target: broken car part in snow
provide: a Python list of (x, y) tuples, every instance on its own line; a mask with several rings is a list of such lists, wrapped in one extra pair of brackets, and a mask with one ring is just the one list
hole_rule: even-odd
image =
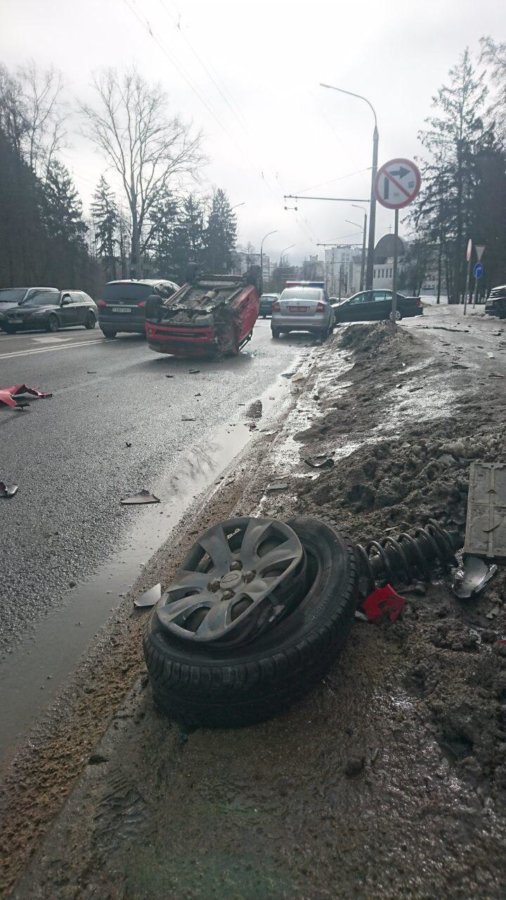
[(2, 481), (0, 481), (0, 498), (11, 498), (17, 493), (18, 489), (18, 485), (7, 485)]
[(282, 522), (270, 519), (257, 519), (244, 517), (230, 520), (213, 526), (201, 536), (186, 558), (174, 584), (168, 588), (158, 606), (157, 613), (159, 620), (170, 634), (179, 639), (199, 643), (224, 642), (229, 646), (241, 645), (250, 641), (277, 622), (298, 600), (304, 583), (305, 557), (301, 543), (293, 530)]
[(389, 583), (383, 587), (375, 589), (363, 602), (360, 607), (369, 622), (379, 623), (387, 615), (391, 623), (395, 622), (402, 612), (407, 601), (395, 591)]
[(160, 599), (162, 595), (161, 586), (159, 582), (134, 600), (134, 606), (137, 608), (150, 608), (156, 605), (156, 604)]
[(464, 553), (491, 560), (506, 561), (506, 463), (487, 463), (476, 461), (471, 463), (470, 473)]
[(330, 457), (319, 456), (311, 458), (304, 458), (304, 462), (312, 468), (317, 469), (326, 469), (333, 468), (335, 464), (335, 460)]
[[(169, 603), (165, 594), (152, 613), (144, 637), (144, 652), (155, 703), (165, 714), (187, 726), (227, 727), (252, 724), (282, 712), (324, 677), (348, 637), (357, 604), (357, 563), (354, 551), (334, 530), (318, 519), (299, 517), (284, 523), (271, 520), (240, 519), (214, 526), (197, 541), (170, 591), (175, 591)], [(173, 630), (176, 622), (182, 632)]]
[[(213, 275), (202, 278), (196, 278), (184, 285), (169, 298), (150, 297), (146, 304), (146, 334), (150, 349), (180, 356), (236, 355), (251, 338), (259, 310), (259, 267), (252, 267), (245, 276), (229, 275)], [(197, 374), (198, 370), (190, 370), (190, 374)]]
[(482, 559), (471, 554), (464, 554), (462, 567), (460, 567), (455, 571), (452, 586), (453, 593), (460, 599), (470, 599), (481, 593), (491, 579), (496, 574), (498, 567), (494, 564), (490, 565)]
[(52, 397), (52, 393), (48, 392), (44, 392), (28, 386), (24, 384), (18, 384), (0, 388), (0, 404), (16, 409), (21, 409), (28, 405), (28, 400), (25, 395), (29, 395), (40, 399), (44, 399)]
[(397, 580), (409, 585), (413, 579), (429, 580), (435, 564), (444, 567), (450, 564), (456, 565), (455, 552), (462, 544), (462, 539), (459, 535), (448, 532), (439, 527), (436, 522), (432, 521), (424, 528), (417, 528), (412, 533), (404, 532), (396, 539), (390, 536), (377, 541), (370, 541), (365, 546), (357, 544), (356, 549), (360, 573), (359, 585), (362, 597), (368, 596), (379, 582), (380, 586), (388, 581)]
[(160, 499), (147, 490), (144, 489), (139, 492), (135, 494), (128, 497), (124, 498), (120, 501), (122, 505), (134, 505), (155, 503), (159, 503)]

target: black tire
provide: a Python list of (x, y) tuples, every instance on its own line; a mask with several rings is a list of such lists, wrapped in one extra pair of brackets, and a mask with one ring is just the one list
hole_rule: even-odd
[(49, 332), (56, 333), (59, 329), (59, 322), (57, 316), (51, 313), (48, 318), (46, 329)]
[(147, 626), (144, 638), (144, 652), (156, 705), (166, 714), (186, 726), (229, 727), (252, 724), (281, 712), (322, 679), (345, 642), (351, 627), (357, 604), (357, 569), (354, 551), (330, 528), (316, 519), (300, 517), (287, 522), (299, 537), (305, 549), (308, 562), (308, 589), (303, 599), (292, 612), (249, 645), (227, 649), (214, 644), (211, 648), (179, 641), (160, 625), (155, 609)]
[(280, 329), (272, 327), (271, 326), (271, 330), (272, 338), (276, 340), (280, 338), (281, 333)]
[(96, 318), (95, 314), (91, 311), (90, 310), (87, 314), (84, 325), (87, 330), (91, 330), (95, 328), (96, 324)]
[(105, 338), (109, 339), (113, 339), (115, 338), (117, 333), (116, 330), (107, 328), (101, 327), (101, 329)]
[(390, 312), (389, 317), (390, 321), (399, 321), (402, 319), (402, 315), (399, 309), (397, 307), (395, 315), (395, 319), (393, 315), (393, 311)]

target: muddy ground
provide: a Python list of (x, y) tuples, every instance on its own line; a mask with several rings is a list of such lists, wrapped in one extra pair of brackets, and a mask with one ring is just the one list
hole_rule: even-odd
[[(502, 567), (483, 595), (473, 602), (455, 600), (443, 575), (423, 593), (405, 590), (407, 605), (401, 620), (378, 626), (356, 621), (344, 651), (323, 683), (283, 716), (258, 726), (234, 731), (200, 730), (188, 735), (154, 711), (146, 678), (141, 678), (129, 701), (115, 716), (103, 742), (93, 749), (85, 728), (98, 737), (84, 700), (77, 734), (64, 725), (41, 769), (50, 798), (52, 773), (57, 792), (66, 741), (84, 740), (81, 754), (69, 754), (73, 766), (60, 800), (87, 759), (85, 772), (37, 856), (13, 891), (17, 898), (241, 898), (416, 897), (504, 897), (506, 820), (506, 644), (506, 567)], [(421, 329), (360, 324), (341, 331), (318, 352), (313, 365), (292, 377), (295, 406), (280, 432), (266, 435), (254, 458), (242, 460), (243, 475), (216, 497), (197, 523), (199, 528), (229, 511), (287, 516), (297, 512), (317, 515), (354, 540), (377, 538), (437, 519), (446, 528), (464, 530), (470, 460), (505, 461), (504, 325), (495, 323), (498, 351), (482, 365), (427, 338)], [(26, 818), (48, 820), (58, 801), (30, 809), (30, 772), (21, 760), (24, 788), (11, 781), (8, 815), (1, 846), (14, 849), (11, 877), (35, 842), (27, 835)], [(114, 640), (128, 680), (143, 669), (136, 642), (141, 618), (120, 622)], [(167, 584), (184, 546), (158, 563), (159, 578)], [(109, 697), (103, 680), (103, 707), (118, 701), (121, 669), (115, 668)], [(331, 459), (330, 468), (312, 469), (315, 460)], [(288, 487), (280, 492), (267, 489), (280, 481)]]

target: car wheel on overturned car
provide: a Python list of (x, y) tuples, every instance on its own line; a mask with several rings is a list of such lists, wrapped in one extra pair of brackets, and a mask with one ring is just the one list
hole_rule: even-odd
[(313, 686), (325, 675), (345, 641), (351, 627), (357, 603), (357, 566), (354, 551), (335, 531), (317, 519), (298, 517), (287, 523), (296, 534), (305, 551), (306, 566), (302, 595), (294, 607), (253, 641), (235, 647), (216, 643), (204, 645), (180, 640), (169, 631), (155, 608), (147, 627), (144, 639), (144, 651), (155, 703), (164, 713), (187, 726), (229, 727), (252, 724), (281, 712)]

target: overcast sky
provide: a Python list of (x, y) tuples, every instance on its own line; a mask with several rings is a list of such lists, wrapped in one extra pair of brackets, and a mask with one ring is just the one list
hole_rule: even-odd
[[(265, 241), (264, 250), (274, 258), (287, 246), (296, 244), (287, 254), (292, 262), (317, 251), (316, 242), (361, 242), (360, 229), (345, 220), (361, 224), (361, 212), (346, 203), (299, 201), (298, 212), (284, 210), (283, 193), (300, 193), (363, 198), (369, 197), (373, 117), (365, 103), (318, 86), (321, 80), (367, 96), (377, 110), (380, 135), (379, 164), (393, 157), (412, 157), (421, 151), (416, 136), (430, 110), (431, 99), (466, 46), (477, 54), (481, 34), (505, 41), (505, 0), (379, 0), (255, 0), (11, 0), (2, 0), (1, 60), (11, 69), (31, 58), (42, 67), (54, 64), (64, 73), (70, 110), (76, 108), (76, 98), (91, 100), (90, 82), (93, 71), (105, 66), (124, 67), (134, 62), (146, 79), (159, 80), (167, 90), (172, 108), (204, 131), (204, 148), (209, 162), (201, 174), (200, 191), (223, 186), (237, 210), (239, 242), (257, 245), (266, 231), (278, 231)], [(62, 158), (71, 170), (87, 210), (91, 195), (105, 164), (91, 145), (74, 131)], [(379, 207), (376, 239), (393, 225), (393, 213)]]

